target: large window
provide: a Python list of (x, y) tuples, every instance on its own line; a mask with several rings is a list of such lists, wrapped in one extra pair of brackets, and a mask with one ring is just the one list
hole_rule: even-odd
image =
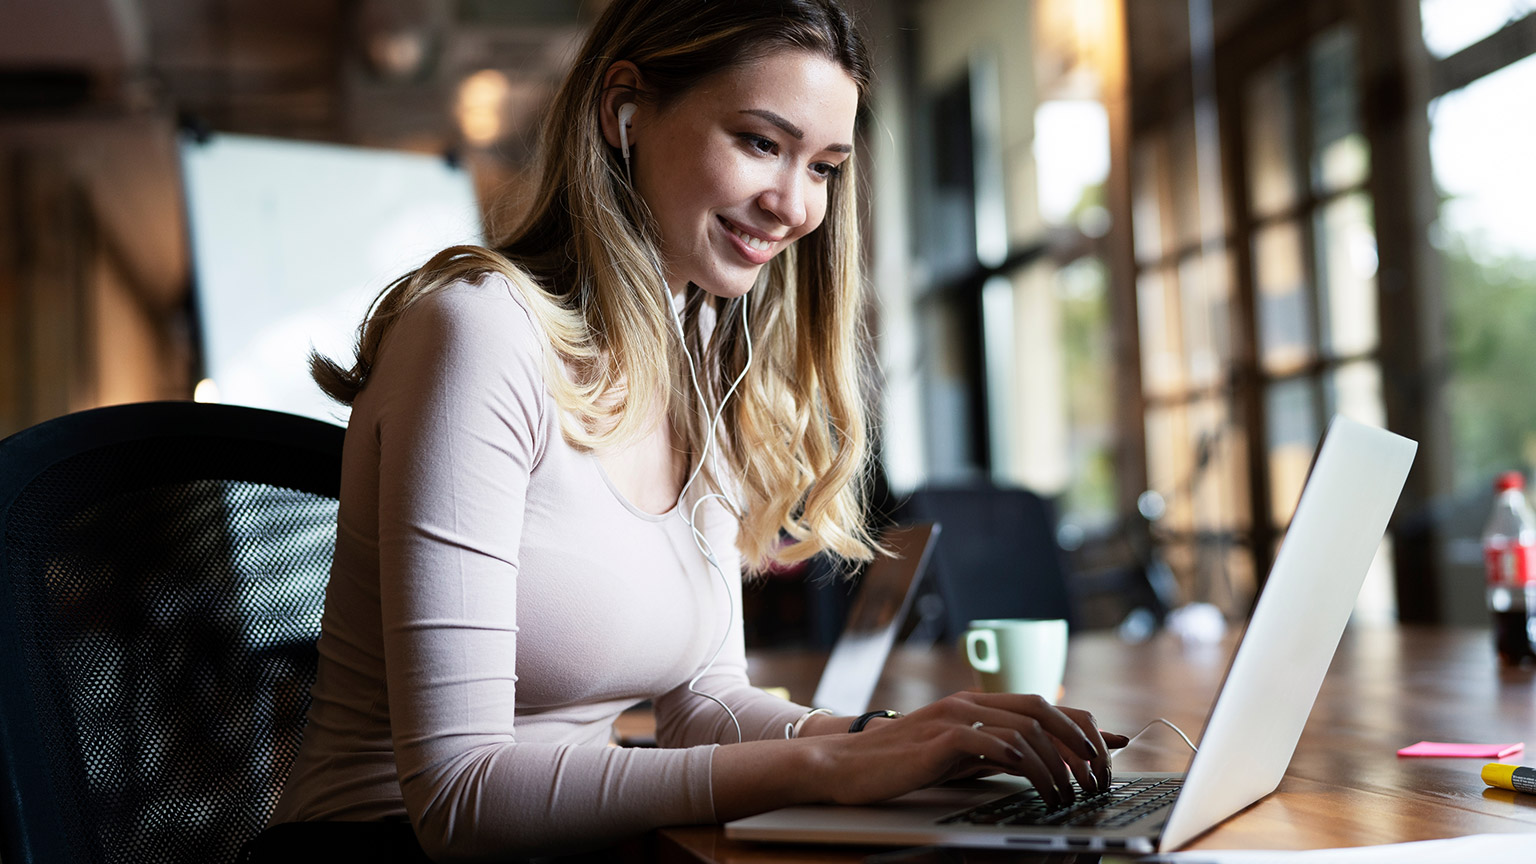
[[(1403, 431), (1421, 441), (1419, 458), (1395, 521), (1403, 583), (1393, 592), (1393, 544), (1385, 542), (1356, 609), (1367, 618), (1387, 619), (1400, 598), (1404, 615), (1471, 624), (1482, 619), (1479, 531), (1493, 474), (1513, 468), (1536, 469), (1536, 404), (1526, 397), (1536, 353), (1536, 248), (1528, 213), (1536, 194), (1536, 165), (1529, 156), (1536, 120), (1526, 108), (1536, 84), (1536, 2), (1529, 0), (1422, 0), (1421, 5), (1365, 0), (1359, 4), (1255, 4), (1247, 20), (1229, 24), (1214, 51), (1215, 84), (1203, 88), (1190, 60), (1138, 82), (1129, 156), (1147, 469), (1150, 486), (1169, 502), (1158, 532), (1182, 581), (1194, 598), (1241, 601), (1283, 539), (1327, 418), (1336, 413)], [(1221, 119), (1215, 135), (1201, 121), (1213, 107)]]
[[(1476, 68), (1487, 73), (1440, 96), (1428, 105), (1431, 160), (1440, 209), (1430, 240), (1443, 256), (1445, 292), (1446, 395), (1451, 443), (1450, 490), (1444, 505), (1442, 559), (1445, 578), (1439, 600), (1448, 620), (1466, 622), (1484, 621), (1479, 530), (1487, 512), (1492, 479), (1504, 470), (1536, 471), (1536, 401), (1529, 397), (1536, 359), (1536, 245), (1530, 209), (1536, 197), (1536, 165), (1529, 154), (1536, 137), (1536, 115), (1526, 109), (1536, 88), (1536, 56), (1510, 57), (1509, 44), (1536, 44), (1536, 18), (1528, 4), (1467, 4), (1463, 11), (1473, 22), (1444, 12), (1445, 3), (1425, 2), (1425, 39), (1432, 49), (1459, 48), (1443, 62), (1459, 68)], [(1515, 6), (1528, 15), (1494, 34)]]
[(1203, 214), (1194, 115), (1184, 110), (1162, 127), (1140, 136), (1134, 159), (1133, 194), (1136, 227), (1137, 285), (1149, 488), (1164, 502), (1157, 529), (1164, 553), (1182, 582), (1187, 599), (1214, 601), (1235, 611), (1253, 591), (1252, 558), (1245, 550), (1250, 520), (1246, 468), (1247, 442), (1235, 382), (1233, 278), (1223, 218), (1208, 208)]
[[(1356, 39), (1347, 21), (1320, 30), (1298, 29), (1292, 43), (1263, 57), (1232, 49), (1218, 60), (1218, 73), (1238, 83), (1205, 93), (1137, 127), (1132, 162), (1138, 309), (1149, 485), (1167, 504), (1156, 533), (1189, 598), (1218, 603), (1234, 614), (1244, 612), (1285, 533), (1328, 418), (1337, 413), (1385, 426), (1380, 365), (1375, 230), (1368, 190), (1371, 160), (1361, 122)], [(1386, 618), (1394, 613), (1389, 549), (1383, 551), (1367, 582), (1360, 609), (1369, 617)], [(1218, 128), (1205, 119), (1214, 107), (1224, 120)]]

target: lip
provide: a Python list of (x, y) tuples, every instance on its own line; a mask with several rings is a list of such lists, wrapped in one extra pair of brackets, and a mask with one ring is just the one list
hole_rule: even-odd
[[(727, 239), (740, 255), (753, 265), (761, 265), (766, 263), (776, 254), (781, 239), (768, 236), (727, 219), (722, 216), (717, 216)], [(736, 232), (747, 235), (770, 244), (768, 248), (759, 250), (747, 245)]]

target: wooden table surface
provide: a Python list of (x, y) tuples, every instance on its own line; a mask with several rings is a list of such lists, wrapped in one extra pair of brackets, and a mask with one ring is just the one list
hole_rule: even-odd
[[(1486, 788), (1478, 776), (1485, 759), (1397, 758), (1396, 749), (1421, 740), (1486, 743), (1524, 741), (1529, 749), (1504, 761), (1536, 765), (1536, 669), (1499, 669), (1486, 630), (1351, 627), (1344, 636), (1286, 776), (1277, 791), (1196, 840), (1187, 849), (1311, 849), (1425, 840), (1479, 833), (1532, 832), (1536, 848), (1536, 796)], [(1091, 634), (1071, 640), (1063, 703), (1093, 710), (1102, 728), (1131, 734), (1156, 717), (1167, 717), (1196, 740), (1234, 650), (1236, 633), (1217, 645), (1186, 646), (1166, 633), (1143, 645), (1128, 645), (1107, 634)], [(763, 864), (770, 862), (858, 863), (881, 851), (873, 847), (787, 846), (729, 841), (718, 827), (666, 828), (654, 837), (657, 857), (664, 861)], [(888, 664), (872, 704), (910, 711), (947, 692), (974, 686), (964, 662), (951, 648), (926, 651), (897, 650)], [(797, 701), (808, 703), (825, 655), (803, 652), (757, 653), (748, 658), (754, 684), (786, 687)], [(1172, 731), (1158, 725), (1114, 761), (1118, 770), (1186, 770), (1190, 752)], [(966, 861), (1062, 861), (1098, 859), (1012, 853), (968, 854)]]

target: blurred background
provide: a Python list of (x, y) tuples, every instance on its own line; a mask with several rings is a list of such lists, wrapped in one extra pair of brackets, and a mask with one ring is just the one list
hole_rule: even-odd
[[(1356, 613), (1367, 620), (1485, 624), (1479, 535), (1496, 473), (1536, 464), (1536, 158), (1536, 0), (849, 0), (874, 51), (879, 76), (869, 120), (860, 130), (883, 472), (897, 497), (924, 486), (981, 482), (1032, 489), (1051, 502), (1081, 625), (1115, 626), (1128, 610), (1124, 573), (1169, 572), (1177, 602), (1209, 602), (1234, 619), (1246, 614), (1288, 525), (1316, 443), (1334, 412), (1387, 427), (1421, 442), (1418, 460)], [(493, 238), (518, 214), (533, 175), (539, 117), (602, 0), (24, 0), (0, 6), (0, 437), (71, 410), (149, 399), (219, 399), (345, 420), (303, 380), (308, 348), (345, 353), (370, 299), (392, 279), (444, 245)]]

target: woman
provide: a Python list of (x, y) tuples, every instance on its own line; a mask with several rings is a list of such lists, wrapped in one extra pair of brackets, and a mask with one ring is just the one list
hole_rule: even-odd
[[(538, 195), (527, 221), (496, 249), (451, 248), (385, 291), (365, 324), (352, 369), (316, 357), (316, 379), (353, 408), (345, 449), (336, 556), (326, 604), (319, 671), (304, 741), (273, 822), (409, 822), (433, 859), (482, 859), (588, 848), (660, 825), (724, 820), (802, 801), (871, 802), (988, 767), (1026, 775), (1053, 800), (1067, 793), (1069, 770), (1088, 788), (1108, 781), (1106, 743), (1088, 714), (1027, 697), (962, 694), (847, 735), (851, 722), (755, 691), (746, 681), (739, 615), (740, 570), (826, 551), (846, 559), (870, 559), (859, 492), (866, 449), (857, 339), (860, 307), (853, 150), (855, 119), (870, 86), (866, 49), (835, 0), (614, 0), (595, 27), (551, 109)], [(647, 697), (656, 704), (659, 749), (607, 747), (615, 715)]]

